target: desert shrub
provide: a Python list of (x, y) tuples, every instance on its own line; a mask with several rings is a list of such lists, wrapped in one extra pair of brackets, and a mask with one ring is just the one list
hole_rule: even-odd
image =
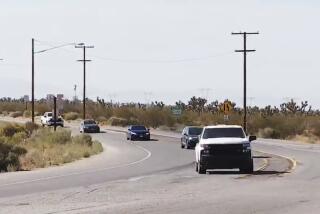
[(39, 145), (42, 144), (46, 144), (46, 146), (51, 146), (54, 144), (65, 144), (69, 142), (71, 142), (71, 131), (60, 129), (59, 129), (55, 132), (51, 130), (48, 128), (43, 128), (36, 131), (29, 140), (29, 143), (38, 143)]
[(31, 135), (34, 131), (39, 129), (39, 125), (38, 125), (35, 123), (30, 122), (26, 122), (25, 127), (26, 133), (27, 131), (28, 136), (32, 136)]
[(20, 111), (14, 111), (16, 112), (11, 112), (9, 115), (9, 116), (14, 118), (18, 117), (22, 117), (23, 115), (24, 114)]
[(52, 110), (52, 106), (47, 105), (49, 104), (43, 103), (36, 103), (35, 106), (35, 112), (37, 112), (37, 115), (43, 115), (44, 113)]
[(6, 124), (1, 127), (0, 128), (0, 135), (7, 137), (11, 137), (15, 134), (19, 132), (26, 132), (25, 128), (22, 126), (15, 124), (7, 123), (9, 124)]
[(110, 124), (112, 126), (125, 126), (129, 125), (129, 123), (127, 119), (115, 117), (111, 117), (110, 119), (109, 117), (108, 124)]
[(30, 112), (32, 111), (27, 110), (23, 112), (23, 117), (30, 118), (32, 113)]
[(75, 120), (79, 118), (79, 113), (75, 112), (71, 112), (64, 114), (64, 119), (67, 120)]
[(276, 139), (280, 137), (280, 133), (269, 127), (262, 129), (260, 129), (257, 135), (262, 138), (267, 138)]
[(318, 137), (320, 137), (320, 118), (318, 117), (309, 117), (307, 122), (306, 123), (306, 131), (307, 131), (314, 135)]
[(11, 138), (8, 138), (8, 142), (14, 144), (19, 144), (25, 141), (27, 138), (28, 137), (26, 133), (24, 132), (19, 132), (15, 133)]
[(45, 137), (47, 138), (47, 142), (53, 144), (65, 144), (71, 142), (71, 131), (63, 130), (59, 130), (55, 132), (49, 132), (49, 134)]
[(0, 171), (15, 171), (20, 169), (20, 166), (19, 157), (25, 154), (26, 154), (27, 150), (21, 147), (9, 144), (1, 143), (0, 144)]
[(79, 135), (72, 138), (72, 142), (75, 144), (79, 144), (89, 146), (91, 147), (93, 143), (92, 138), (91, 136), (87, 134), (82, 134), (84, 135)]

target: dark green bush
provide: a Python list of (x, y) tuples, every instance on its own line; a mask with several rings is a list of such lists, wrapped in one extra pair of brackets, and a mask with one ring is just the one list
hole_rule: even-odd
[(20, 166), (19, 157), (27, 153), (27, 150), (21, 147), (7, 144), (3, 143), (0, 143), (0, 171), (15, 171), (20, 169)]

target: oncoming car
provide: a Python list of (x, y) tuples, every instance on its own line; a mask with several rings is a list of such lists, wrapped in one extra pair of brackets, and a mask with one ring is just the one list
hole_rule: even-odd
[(253, 161), (251, 151), (251, 146), (250, 141), (256, 140), (256, 136), (247, 137), (241, 126), (223, 125), (219, 125), (215, 126), (208, 126), (204, 127), (199, 142), (195, 147), (196, 163), (196, 171), (200, 174), (204, 174), (207, 169), (230, 169), (239, 168), (241, 172), (249, 173), (253, 173)]
[(188, 126), (183, 129), (181, 139), (181, 148), (187, 148), (185, 149), (194, 148), (199, 141), (199, 136), (201, 135), (202, 131), (202, 127)]
[(127, 130), (126, 136), (127, 140), (139, 140), (137, 139), (144, 140), (150, 140), (150, 131), (145, 126), (141, 125), (132, 125), (128, 127), (128, 132)]
[(86, 119), (88, 120), (83, 120), (80, 124), (80, 133), (100, 133), (100, 128), (98, 124), (93, 120), (91, 119)]

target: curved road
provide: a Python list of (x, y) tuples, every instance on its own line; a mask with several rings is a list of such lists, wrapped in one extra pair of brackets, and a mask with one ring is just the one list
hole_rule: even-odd
[[(206, 175), (199, 175), (195, 172), (193, 164), (194, 158), (194, 151), (180, 149), (179, 141), (176, 137), (153, 136), (154, 140), (149, 142), (138, 142), (131, 143), (125, 140), (123, 133), (107, 130), (106, 133), (94, 134), (94, 138), (100, 140), (105, 147), (105, 151), (101, 154), (88, 159), (79, 161), (59, 167), (55, 167), (27, 172), (21, 172), (0, 174), (0, 213), (165, 213), (194, 213), (196, 209), (198, 213), (319, 213), (320, 209), (319, 203), (320, 171), (318, 164), (320, 160), (320, 147), (316, 145), (307, 145), (289, 142), (263, 140), (253, 143), (254, 150), (261, 152), (255, 152), (255, 173), (251, 175), (240, 174), (235, 171), (217, 171), (211, 172)], [(297, 160), (298, 165), (289, 160), (285, 157)]]

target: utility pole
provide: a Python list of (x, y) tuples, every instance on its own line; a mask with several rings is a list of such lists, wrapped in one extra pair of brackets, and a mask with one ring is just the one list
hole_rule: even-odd
[(83, 62), (83, 119), (87, 118), (86, 117), (86, 62), (90, 62), (92, 60), (87, 60), (86, 57), (86, 48), (94, 48), (94, 46), (87, 46), (83, 43), (80, 45), (76, 45), (75, 48), (82, 48), (83, 50), (83, 58), (82, 60), (78, 60), (79, 62)]
[(57, 98), (56, 96), (52, 97), (54, 98), (53, 102), (54, 100), (54, 131), (56, 131), (57, 123), (56, 125), (57, 119), (57, 106), (56, 102)]
[(242, 52), (244, 57), (244, 62), (243, 66), (244, 72), (244, 81), (243, 98), (243, 107), (244, 111), (243, 120), (243, 127), (245, 132), (247, 133), (247, 75), (246, 64), (246, 60), (247, 52), (254, 52), (257, 50), (247, 50), (246, 44), (247, 36), (248, 35), (255, 35), (260, 33), (258, 32), (240, 32), (238, 33), (232, 33), (232, 35), (243, 35), (244, 43), (244, 45), (243, 50), (235, 50), (235, 52)]
[(34, 120), (35, 113), (34, 115), (35, 108), (34, 110), (34, 56), (35, 52), (34, 49), (34, 38), (32, 38), (32, 93), (31, 98), (32, 96), (31, 100), (32, 108), (31, 112), (32, 110), (32, 123), (36, 122)]
[(74, 102), (78, 101), (77, 100), (77, 86), (75, 83), (74, 88)]

